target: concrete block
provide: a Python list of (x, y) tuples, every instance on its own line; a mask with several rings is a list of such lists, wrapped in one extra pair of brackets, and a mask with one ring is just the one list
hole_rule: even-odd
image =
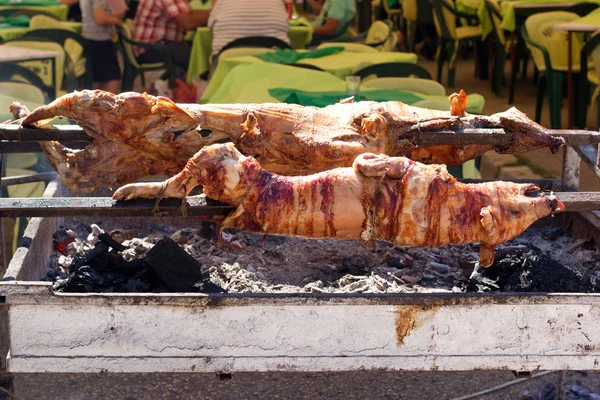
[(529, 167), (524, 165), (518, 166), (507, 166), (501, 168), (498, 174), (498, 178), (503, 179), (542, 179), (541, 175), (534, 173)]
[(493, 178), (497, 178), (500, 170), (503, 166), (508, 165), (513, 165), (518, 163), (517, 159), (514, 155), (506, 154), (499, 154), (493, 151), (491, 151), (484, 154), (481, 161), (480, 170), (482, 177), (488, 179)]

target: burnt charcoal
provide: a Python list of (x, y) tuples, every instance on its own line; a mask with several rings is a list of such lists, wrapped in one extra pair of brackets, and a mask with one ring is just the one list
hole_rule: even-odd
[(53, 244), (55, 249), (60, 252), (64, 254), (66, 248), (70, 243), (74, 242), (77, 235), (73, 231), (63, 228), (65, 227), (60, 227), (60, 229), (56, 231), (53, 235)]
[(68, 293), (84, 293), (96, 291), (95, 289), (102, 286), (98, 281), (99, 276), (95, 272), (94, 270), (87, 266), (82, 266), (61, 284), (59, 288), (55, 288), (55, 290)]
[(124, 288), (126, 292), (150, 292), (151, 288), (151, 284), (137, 280), (132, 279), (128, 279), (125, 284)]
[(124, 246), (112, 238), (109, 234), (105, 233), (100, 233), (102, 234), (98, 235), (98, 239), (103, 243), (117, 251), (123, 251), (127, 249), (128, 248)]
[(519, 247), (512, 252), (508, 252), (501, 257), (497, 257), (493, 265), (486, 269), (482, 269), (480, 273), (473, 276), (469, 282), (461, 282), (456, 286), (463, 291), (494, 291), (517, 292), (564, 292), (573, 293), (598, 292), (598, 286), (588, 277), (581, 277), (572, 270), (544, 255), (540, 254), (534, 250), (524, 250)]
[(394, 257), (390, 257), (386, 262), (389, 267), (394, 268), (401, 269), (405, 267), (406, 266), (404, 260), (405, 259)]
[(196, 285), (197, 288), (200, 292), (205, 293), (227, 293), (227, 291), (220, 286), (216, 284), (207, 279), (205, 279), (200, 283)]
[(125, 264), (125, 260), (117, 253), (104, 252), (90, 259), (86, 264), (98, 271), (114, 271), (123, 264)]
[(575, 383), (568, 383), (566, 386), (566, 391), (565, 400), (600, 400), (600, 393), (596, 393), (592, 392), (589, 388), (581, 385), (579, 381)]
[(217, 235), (216, 231), (217, 227), (217, 224), (213, 222), (209, 222), (203, 221), (198, 232), (199, 236), (200, 236), (206, 239), (217, 239)]
[[(282, 245), (285, 241), (285, 236), (269, 235), (267, 236), (266, 237), (266, 241), (268, 244), (275, 245)], [(262, 240), (262, 238), (259, 239)]]
[(73, 273), (78, 271), (82, 266), (88, 265), (91, 260), (100, 255), (108, 252), (108, 246), (103, 243), (98, 243), (94, 248), (87, 252), (83, 254), (79, 253), (75, 255), (72, 262), (69, 267), (69, 272)]
[(195, 286), (198, 282), (202, 282), (204, 278), (208, 278), (201, 272), (201, 263), (187, 253), (176, 243), (168, 237), (162, 237), (146, 255), (146, 263), (151, 266), (169, 290), (180, 292), (196, 292), (199, 290)]
[(569, 235), (569, 232), (563, 228), (556, 226), (546, 226), (542, 231), (541, 235), (544, 239), (548, 240), (553, 241), (561, 237)]
[(552, 383), (547, 383), (542, 387), (536, 390), (531, 391), (527, 390), (523, 391), (521, 398), (521, 400), (555, 400), (557, 393), (557, 387)]
[(369, 273), (368, 269), (365, 265), (361, 264), (357, 264), (351, 260), (344, 260), (342, 263), (342, 267), (340, 271), (342, 274), (359, 275), (364, 275)]

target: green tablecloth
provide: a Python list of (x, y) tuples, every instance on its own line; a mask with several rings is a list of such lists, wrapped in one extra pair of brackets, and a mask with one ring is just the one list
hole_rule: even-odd
[[(269, 63), (260, 63), (256, 64), (245, 64), (237, 66), (232, 69), (223, 83), (206, 102), (214, 104), (286, 102), (307, 105), (323, 106), (333, 104), (343, 98), (347, 98), (345, 81), (325, 72)], [(447, 96), (434, 96), (413, 91), (380, 90), (364, 84), (359, 95), (373, 101), (401, 101), (407, 104), (414, 104), (422, 100), (434, 100), (446, 110), (450, 110), (450, 103)], [(486, 100), (480, 94), (469, 94), (467, 112), (481, 114)]]
[[(536, 11), (529, 9), (515, 9), (515, 5), (532, 5), (537, 4), (541, 7), (545, 4), (578, 3), (591, 3), (600, 4), (600, 0), (517, 0), (513, 1), (501, 1), (499, 4), (502, 17), (501, 28), (507, 31), (515, 31), (516, 27), (516, 15), (522, 13), (528, 15), (535, 13)], [(492, 31), (492, 26), (487, 9), (483, 0), (460, 0), (464, 3), (465, 1), (471, 5), (476, 5), (478, 1), (477, 14), (482, 25), (483, 39)], [(536, 12), (549, 11), (541, 8)]]
[[(311, 59), (303, 59), (298, 63), (314, 65), (339, 78), (345, 79), (346, 76), (350, 75), (355, 67), (360, 64), (365, 63), (403, 62), (416, 63), (417, 59), (417, 55), (413, 53), (387, 52), (369, 53), (360, 53), (343, 51), (339, 53), (323, 57)], [(206, 102), (216, 91), (222, 85), (230, 71), (235, 67), (242, 64), (263, 63), (260, 59), (254, 56), (240, 56), (220, 60), (218, 65), (205, 91), (201, 101)], [(313, 83), (309, 81), (302, 82), (305, 86)]]
[[(297, 89), (283, 88), (273, 88), (268, 91), (273, 97), (282, 102), (311, 106), (323, 107), (329, 105), (334, 104), (349, 96), (345, 90), (331, 91), (306, 91)], [(436, 100), (442, 103), (447, 103), (447, 110), (450, 111), (450, 102), (447, 96), (438, 96), (425, 94), (413, 91), (373, 89), (370, 89), (366, 85), (359, 93), (354, 101), (364, 101), (364, 100), (381, 102), (390, 101), (398, 101), (410, 105), (423, 100)], [(484, 100), (482, 96), (478, 94), (470, 94), (468, 98), (467, 112), (477, 114), (481, 114), (484, 106)]]
[[(190, 82), (195, 78), (209, 70), (210, 66), (210, 62), (209, 58), (212, 51), (212, 42), (213, 38), (212, 31), (207, 27), (201, 27), (196, 29), (193, 39), (189, 66), (187, 73), (187, 81)], [(288, 35), (293, 49), (305, 49), (312, 38), (312, 27), (304, 25), (294, 25), (290, 24)]]
[(38, 0), (38, 2), (49, 5), (21, 5), (26, 3), (24, 3), (9, 5), (1, 5), (0, 10), (15, 9), (34, 9), (42, 11), (51, 13), (57, 16), (61, 20), (66, 22), (68, 15), (69, 6), (59, 4), (58, 1), (48, 3)]
[(233, 103), (259, 103), (278, 102), (278, 100), (269, 93), (269, 89), (280, 87), (295, 89), (302, 89), (313, 88), (317, 90), (329, 90), (334, 91), (345, 90), (345, 81), (326, 72), (306, 69), (279, 64), (258, 62), (233, 66), (219, 85), (215, 86), (210, 95), (205, 92), (201, 102), (228, 104)]
[[(276, 88), (268, 90), (270, 94), (281, 102), (288, 103), (298, 104), (306, 106), (313, 106), (322, 107), (337, 103), (342, 99), (349, 97), (345, 90), (343, 91), (305, 91), (296, 89), (284, 88)], [(412, 104), (425, 98), (411, 92), (392, 90), (383, 90), (377, 89), (375, 90), (362, 90), (354, 100), (387, 101), (399, 101), (408, 104)]]
[[(30, 30), (28, 27), (12, 26), (7, 27), (0, 27), (0, 38), (3, 41), (7, 41), (15, 39), (22, 35)], [(74, 29), (76, 32), (81, 33), (82, 29), (82, 24), (79, 22), (75, 22), (65, 21), (61, 23)]]

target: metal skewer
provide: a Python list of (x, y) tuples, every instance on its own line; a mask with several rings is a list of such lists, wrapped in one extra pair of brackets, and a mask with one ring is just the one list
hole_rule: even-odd
[[(151, 216), (155, 205), (155, 201), (141, 199), (129, 201), (116, 201), (106, 197), (90, 197), (76, 198), (71, 197), (67, 198), (0, 198), (0, 217), (16, 217), (25, 216), (29, 217), (88, 216), (122, 217), (145, 216)], [(191, 196), (186, 199), (185, 206), (187, 216), (208, 216), (227, 215), (235, 208), (208, 198), (203, 195), (197, 196)], [(600, 193), (594, 192), (559, 192), (554, 194), (565, 204), (565, 211), (587, 211), (600, 210)], [(165, 199), (160, 202), (158, 210), (161, 216), (182, 216), (182, 201), (175, 199)]]
[[(416, 144), (424, 146), (431, 145), (453, 145), (484, 144), (505, 145), (510, 143), (513, 137), (513, 133), (508, 133), (503, 129), (481, 129), (443, 130), (408, 133), (406, 139), (413, 139)], [(0, 124), (0, 140), (25, 142), (34, 141), (52, 141), (89, 142), (93, 139), (86, 134), (79, 125), (56, 125), (51, 128), (29, 127), (21, 127), (17, 124)], [(581, 130), (555, 130), (549, 129), (548, 132), (553, 135), (565, 139), (565, 144), (571, 146), (577, 146), (600, 143), (600, 133), (595, 131)]]

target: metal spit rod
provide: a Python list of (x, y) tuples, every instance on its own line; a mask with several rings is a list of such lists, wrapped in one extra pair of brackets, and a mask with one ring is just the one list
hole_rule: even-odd
[[(481, 144), (507, 145), (513, 140), (513, 134), (501, 129), (471, 129), (426, 131), (420, 132), (415, 128), (415, 132), (409, 132), (404, 138), (410, 140), (419, 145), (456, 145)], [(0, 140), (25, 142), (50, 141), (54, 140), (76, 142), (89, 142), (93, 139), (86, 134), (79, 125), (59, 125), (44, 127), (21, 127), (16, 124), (0, 124)], [(600, 133), (595, 131), (581, 130), (556, 130), (548, 129), (549, 133), (555, 136), (564, 138), (567, 146), (579, 146), (600, 143)]]
[[(152, 216), (154, 211), (161, 216), (182, 216), (183, 203), (187, 216), (210, 216), (227, 215), (235, 208), (208, 198), (203, 195), (188, 196), (184, 204), (181, 200), (171, 199), (163, 199), (155, 210), (155, 201), (142, 199), (127, 201), (116, 201), (107, 197), (59, 198), (0, 198), (0, 217), (51, 217), (94, 216), (115, 217)], [(600, 210), (600, 193), (594, 192), (559, 192), (554, 194), (565, 204), (565, 211), (581, 211)]]

